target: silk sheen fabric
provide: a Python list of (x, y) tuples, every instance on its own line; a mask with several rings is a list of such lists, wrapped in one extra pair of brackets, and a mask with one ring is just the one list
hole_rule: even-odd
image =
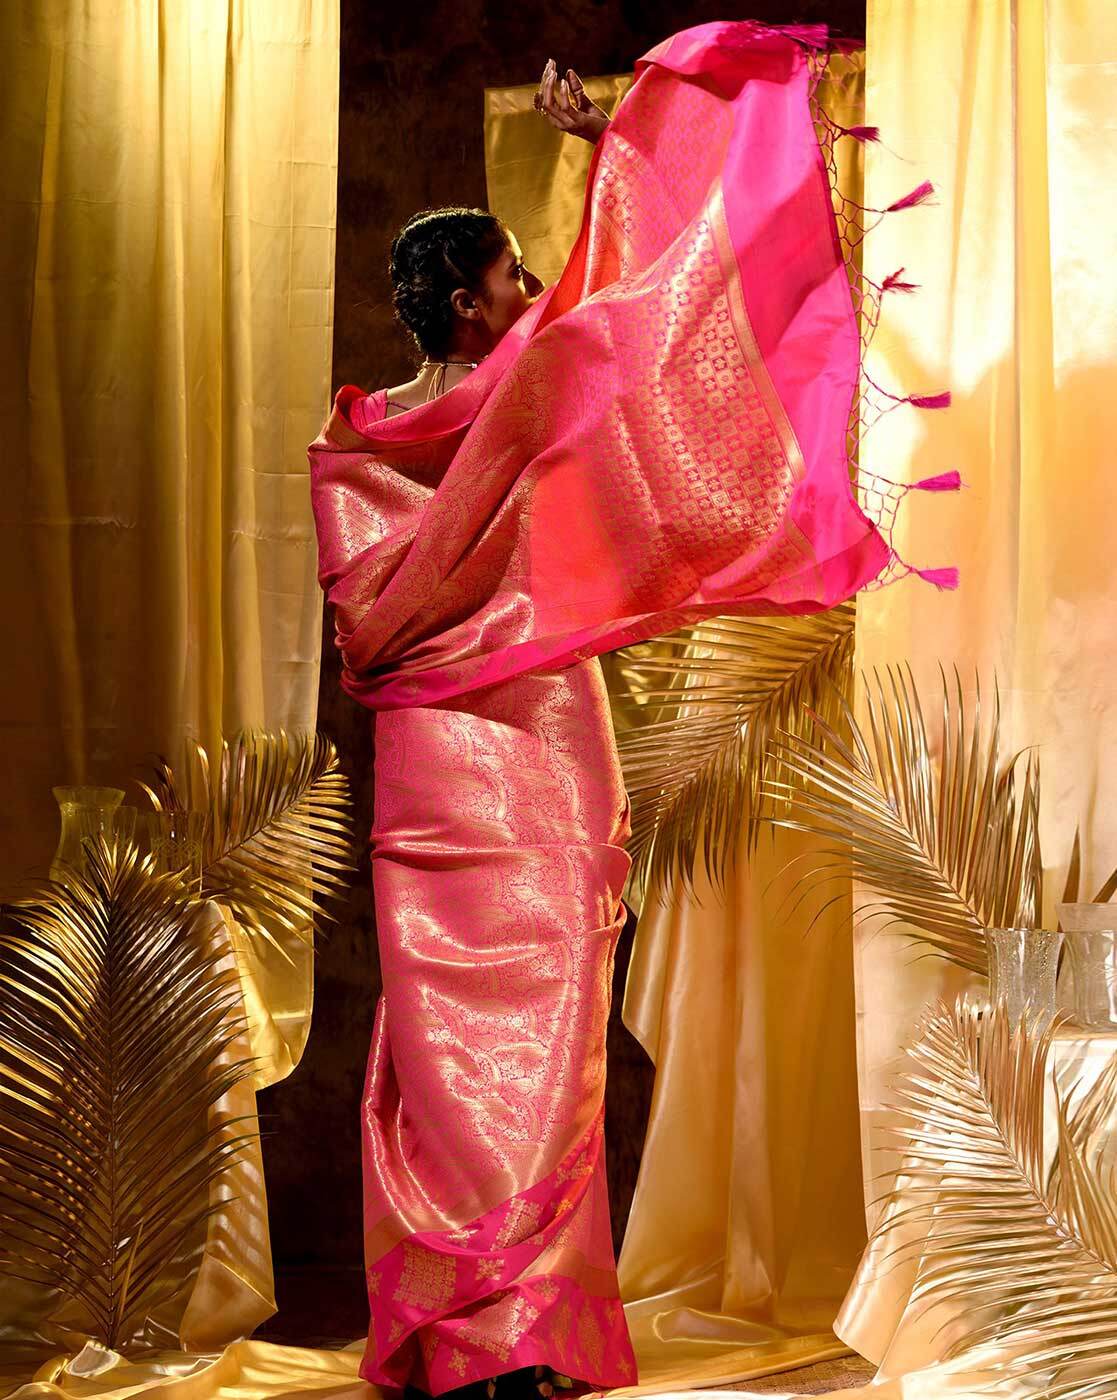
[(540, 666), (566, 663), (719, 612), (807, 612), (831, 606), (879, 575), (891, 557), (888, 545), (851, 496), (844, 438), (858, 367), (858, 334), (808, 103), (805, 50), (785, 35), (747, 24), (717, 24), (686, 32), (651, 53), (594, 156), (582, 229), (566, 270), (475, 373), (431, 406), (378, 423), (359, 390), (342, 390), (328, 436), (312, 448), (313, 492), (319, 533), (320, 576), (334, 606), (346, 689), (372, 709), (430, 703)]
[[(19, 0), (0, 6), (0, 49), (9, 56), (4, 87), (4, 210), (0, 252), (0, 417), (7, 454), (0, 505), (0, 764), (7, 780), (0, 816), (0, 894), (45, 873), (59, 833), (53, 783), (127, 784), (158, 751), (176, 763), (186, 736), (213, 746), (242, 726), (314, 728), (317, 699), (321, 613), (304, 450), (329, 392), (337, 161), (338, 12), (336, 0), (212, 0), (204, 4)], [(152, 1338), (197, 1349), (220, 1347), (247, 1334), (275, 1310), (262, 1163), (257, 1149), (214, 1192), (220, 1202), (193, 1285), (147, 1321)], [(254, 1090), (283, 1078), (299, 1060), (311, 1022), (314, 956), (307, 930), (281, 931), (272, 945), (251, 938), (212, 905), (215, 938), (227, 939), (244, 987), (249, 1053), (260, 1056), (255, 1077), (230, 1092), (236, 1115), (254, 1114)], [(0, 1280), (0, 1326), (6, 1344), (32, 1339), (59, 1301), (7, 1275)]]
[(613, 1266), (601, 1157), (605, 1022), (629, 827), (597, 652), (717, 612), (804, 612), (830, 606), (878, 575), (891, 549), (852, 500), (843, 438), (858, 368), (859, 340), (808, 101), (805, 41), (825, 38), (817, 30), (789, 35), (749, 24), (716, 24), (679, 34), (647, 57), (592, 160), (582, 228), (565, 271), (476, 372), (433, 404), (385, 419), (385, 396), (344, 388), (310, 458), (322, 581), (333, 607), (347, 691), (377, 713), (373, 869), (384, 980), (365, 1090), (365, 1221), (371, 1328), (360, 1374), (380, 1385), (417, 1384), (432, 1392), (543, 1360), (593, 1386), (614, 1386), (636, 1378)]
[[(1117, 260), (1117, 145), (1113, 137), (1113, 75), (1117, 59), (1117, 10), (1105, 0), (991, 0), (976, 7), (957, 0), (870, 0), (868, 105), (891, 147), (935, 179), (942, 204), (933, 221), (887, 222), (866, 244), (871, 277), (902, 265), (926, 290), (894, 307), (874, 344), (872, 373), (951, 383), (955, 395), (948, 415), (890, 416), (867, 440), (867, 465), (905, 463), (913, 479), (951, 452), (968, 485), (968, 511), (945, 513), (928, 499), (919, 531), (947, 542), (961, 566), (963, 590), (929, 600), (917, 589), (890, 589), (866, 596), (858, 610), (857, 655), (864, 666), (909, 660), (926, 698), (939, 687), (938, 666), (958, 664), (969, 706), (976, 672), (988, 699), (994, 668), (999, 682), (1007, 751), (1035, 746), (1043, 765), (1042, 835), (1048, 920), (1052, 922), (1076, 828), (1082, 827), (1082, 898), (1090, 898), (1117, 862), (1117, 719), (1113, 674), (1114, 558), (1117, 551), (1117, 482), (1111, 464), (1117, 425), (1117, 284), (1110, 271)], [(865, 931), (857, 945), (857, 989), (866, 1201), (878, 1201), (897, 1169), (888, 1141), (888, 1089), (927, 1002), (965, 990), (966, 976), (893, 938)], [(911, 1275), (891, 1268), (879, 1249), (867, 1258), (837, 1326), (841, 1336), (895, 1376), (933, 1359), (946, 1334), (932, 1340), (902, 1317)], [(866, 204), (885, 205), (906, 178), (886, 152), (869, 151)], [(892, 1383), (914, 1393), (912, 1376)], [(927, 1386), (945, 1367), (923, 1371)]]
[(8, 453), (0, 518), (0, 636), (5, 682), (0, 693), (0, 764), (10, 776), (0, 819), (0, 894), (47, 866), (59, 833), (52, 784), (124, 784), (158, 751), (177, 761), (186, 736), (212, 747), (241, 727), (313, 729), (316, 713), (321, 627), (304, 444), (318, 428), (330, 377), (337, 156), (338, 0), (221, 0), (166, 6), (151, 0), (100, 0), (94, 5), (16, 0), (0, 7), (0, 47), (12, 58), (5, 83), (4, 232), (0, 240), (0, 287), (9, 312), (0, 331), (0, 420)]
[(616, 1285), (604, 1162), (603, 1105), (606, 1031), (614, 949), (624, 918), (619, 899), (627, 870), (628, 809), (612, 739), (606, 693), (596, 659), (555, 670), (533, 672), (444, 704), (385, 711), (376, 718), (375, 811), (372, 844), (377, 926), (383, 975), (364, 1099), (365, 1246), (372, 1319), (362, 1375), (379, 1384), (417, 1383), (433, 1393), (520, 1365), (543, 1362), (599, 1385), (620, 1385), (637, 1375)]
[[(617, 1268), (642, 1386), (713, 1385), (801, 1365), (844, 1351), (830, 1329), (863, 1247), (849, 897), (836, 901), (804, 939), (802, 922), (781, 903), (790, 892), (774, 879), (792, 854), (804, 858), (809, 842), (790, 833), (779, 833), (737, 863), (724, 887), (716, 890), (697, 872), (698, 896), (678, 886), (641, 911), (625, 992), (624, 1020), (656, 1065), (655, 1087), (640, 1173)], [(489, 204), (516, 233), (528, 265), (548, 280), (559, 273), (578, 232), (592, 147), (556, 133), (532, 108), (533, 86), (486, 91), (486, 164)], [(821, 107), (844, 128), (864, 124), (864, 52), (832, 54), (817, 94)], [(615, 728), (640, 726), (650, 709), (632, 687), (625, 651), (602, 657)], [(861, 201), (863, 146), (844, 140), (835, 147), (840, 190)], [(632, 77), (586, 79), (592, 99), (611, 113)], [(635, 649), (640, 655), (677, 642), (649, 641)]]

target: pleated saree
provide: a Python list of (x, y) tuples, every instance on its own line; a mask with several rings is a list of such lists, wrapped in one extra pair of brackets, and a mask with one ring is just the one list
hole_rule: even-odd
[(365, 1246), (371, 1325), (360, 1375), (384, 1387), (412, 1383), (434, 1393), (540, 1361), (597, 1388), (635, 1382), (636, 1369), (616, 1284), (604, 1166), (603, 1097), (610, 978), (627, 866), (628, 811), (597, 654), (713, 614), (814, 612), (840, 603), (883, 572), (893, 555), (850, 489), (845, 435), (859, 369), (859, 335), (808, 99), (808, 50), (824, 33), (727, 22), (682, 32), (650, 53), (593, 158), (581, 231), (565, 270), (468, 379), (429, 405), (385, 418), (385, 396), (345, 387), (310, 455), (322, 583), (333, 606), (346, 690), (375, 713), (374, 892), (383, 977), (363, 1107)]

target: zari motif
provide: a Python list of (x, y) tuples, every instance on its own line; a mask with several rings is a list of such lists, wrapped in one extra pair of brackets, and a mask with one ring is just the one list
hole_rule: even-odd
[(494, 1239), (496, 1247), (501, 1248), (521, 1242), (535, 1232), (542, 1214), (542, 1204), (532, 1200), (518, 1199), (512, 1203), (505, 1220)]
[(510, 1293), (502, 1296), (498, 1295), (485, 1308), (476, 1322), (470, 1322), (458, 1329), (461, 1337), (495, 1356), (502, 1362), (507, 1361), (514, 1347), (540, 1315), (539, 1311), (522, 1294)]
[(603, 1333), (594, 1314), (590, 1308), (583, 1308), (578, 1320), (577, 1337), (592, 1371), (596, 1371), (601, 1366), (602, 1359)]
[(403, 1272), (392, 1296), (394, 1300), (432, 1311), (445, 1307), (454, 1295), (456, 1278), (456, 1262), (453, 1257), (435, 1253), (418, 1244), (404, 1243), (402, 1247), (404, 1258)]

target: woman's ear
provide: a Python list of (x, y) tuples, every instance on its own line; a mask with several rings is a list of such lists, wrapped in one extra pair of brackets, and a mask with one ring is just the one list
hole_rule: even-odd
[(455, 313), (467, 319), (479, 319), (480, 311), (472, 294), (464, 288), (458, 288), (451, 293), (450, 300)]

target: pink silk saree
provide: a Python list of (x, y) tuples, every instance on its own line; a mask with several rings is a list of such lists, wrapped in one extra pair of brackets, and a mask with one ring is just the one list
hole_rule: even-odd
[(594, 1388), (634, 1383), (637, 1371), (617, 1290), (604, 1171), (603, 1110), (605, 1025), (627, 859), (628, 811), (597, 654), (714, 614), (815, 612), (836, 605), (879, 576), (893, 558), (888, 542), (852, 494), (845, 436), (861, 360), (858, 329), (808, 97), (808, 51), (825, 33), (718, 22), (677, 34), (637, 63), (635, 83), (594, 153), (580, 234), (564, 272), (465, 381), (429, 405), (385, 419), (385, 396), (345, 387), (310, 454), (322, 584), (332, 603), (347, 692), (376, 713), (373, 877), (384, 990), (377, 1013), (363, 1108), (365, 1252), (371, 1323), (360, 1375), (384, 1387), (415, 1384), (432, 1393), (542, 1361)]

